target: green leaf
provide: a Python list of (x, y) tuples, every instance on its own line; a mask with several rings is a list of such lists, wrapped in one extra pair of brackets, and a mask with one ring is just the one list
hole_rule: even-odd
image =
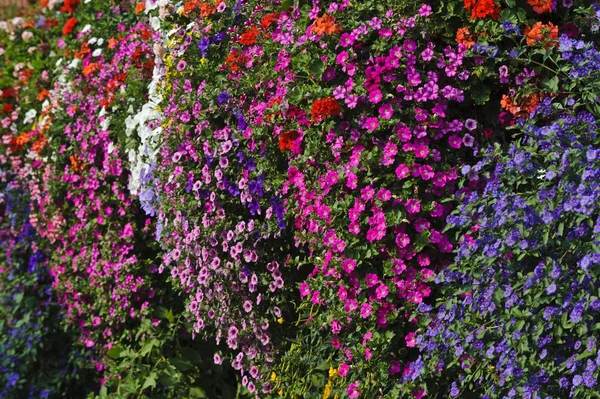
[(202, 388), (198, 387), (190, 387), (189, 394), (190, 398), (198, 398), (202, 399), (203, 398), (207, 398), (205, 391)]
[(149, 387), (156, 387), (156, 374), (155, 372), (151, 372), (146, 378), (143, 385), (141, 389), (144, 390)]
[(170, 363), (174, 366), (179, 370), (183, 372), (189, 371), (189, 370), (193, 369), (193, 365), (188, 361), (182, 358), (174, 358), (170, 360)]
[(559, 89), (558, 85), (559, 81), (559, 80), (558, 76), (554, 76), (553, 78), (547, 79), (543, 82), (544, 86), (549, 90), (553, 92), (557, 92)]
[(107, 354), (109, 357), (114, 359), (118, 357), (121, 352), (121, 349), (118, 345), (114, 346), (107, 352)]

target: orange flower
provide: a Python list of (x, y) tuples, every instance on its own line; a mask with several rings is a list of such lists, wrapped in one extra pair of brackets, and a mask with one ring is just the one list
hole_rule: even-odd
[(464, 0), (464, 4), (466, 9), (471, 11), (471, 20), (478, 19), (482, 19), (487, 17), (491, 17), (493, 19), (498, 19), (500, 15), (500, 7), (492, 0)]
[(99, 63), (90, 63), (83, 68), (83, 74), (86, 78), (87, 77), (99, 69), (100, 67)]
[(324, 15), (324, 16), (316, 18), (315, 22), (311, 30), (317, 35), (332, 34), (337, 33), (341, 31), (340, 27), (334, 23), (335, 19), (333, 16), (328, 15)]
[(184, 11), (183, 13), (186, 17), (198, 7), (199, 3), (199, 1), (197, 0), (189, 0), (191, 1), (187, 1), (184, 5)]
[(44, 135), (44, 134), (40, 132), (32, 145), (32, 150), (36, 152), (39, 156), (41, 152), (42, 151), (44, 147), (45, 148), (48, 142), (48, 141)]
[(527, 0), (528, 4), (532, 7), (535, 12), (539, 14), (548, 13), (553, 11), (553, 5), (552, 0)]
[(18, 136), (11, 139), (9, 144), (11, 152), (16, 152), (22, 149), (25, 144), (30, 141), (30, 137), (28, 133), (24, 132)]
[(74, 57), (75, 58), (81, 59), (85, 57), (84, 56), (91, 52), (87, 39), (81, 43), (79, 51), (75, 52)]
[(294, 140), (295, 140), (300, 137), (299, 133), (295, 130), (288, 130), (290, 131), (283, 132), (279, 137), (279, 148), (281, 151), (290, 150), (292, 149), (294, 144)]
[(474, 46), (475, 42), (468, 28), (466, 27), (462, 27), (457, 30), (456, 38), (455, 39), (458, 44), (462, 44), (465, 48), (470, 49)]
[(47, 89), (43, 89), (38, 95), (37, 97), (38, 101), (42, 101), (49, 95), (49, 91)]
[(208, 3), (200, 3), (200, 16), (204, 18), (208, 17), (216, 12), (216, 9), (212, 4)]
[(502, 108), (514, 114), (518, 113), (520, 110), (520, 108), (514, 104), (511, 98), (505, 94), (503, 94), (501, 99), (500, 104)]
[(71, 165), (72, 170), (75, 172), (80, 172), (84, 170), (85, 170), (85, 168), (80, 158), (72, 154), (69, 158)]
[(137, 4), (135, 8), (135, 13), (138, 14), (144, 11), (145, 9), (145, 3), (143, 2), (141, 2)]
[(241, 51), (233, 49), (230, 53), (226, 58), (224, 65), (232, 72), (235, 72), (239, 70), (241, 66), (245, 65), (248, 60), (248, 57), (244, 55)]
[(108, 41), (108, 48), (110, 49), (114, 48), (117, 44), (118, 43), (116, 39), (114, 38), (110, 38)]
[(553, 25), (550, 21), (548, 24), (543, 24), (542, 22), (538, 22), (534, 25), (526, 28), (524, 33), (526, 37), (526, 43), (531, 46), (533, 46), (541, 42), (545, 42), (544, 48), (547, 49), (553, 46), (558, 47), (558, 26)]
[(252, 27), (244, 32), (240, 37), (239, 42), (244, 45), (250, 46), (256, 43), (256, 37), (257, 37), (259, 33), (258, 28), (254, 27)]
[(76, 18), (74, 17), (73, 17), (66, 21), (66, 22), (63, 28), (62, 32), (64, 36), (71, 34), (75, 26), (78, 22)]

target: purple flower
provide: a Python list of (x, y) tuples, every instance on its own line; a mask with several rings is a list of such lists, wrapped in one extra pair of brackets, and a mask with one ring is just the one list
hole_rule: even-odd
[(465, 127), (470, 131), (472, 131), (476, 129), (478, 125), (476, 120), (468, 118), (465, 122)]

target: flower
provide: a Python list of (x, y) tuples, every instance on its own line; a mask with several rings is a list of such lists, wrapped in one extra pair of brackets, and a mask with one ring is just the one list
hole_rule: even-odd
[(547, 49), (553, 46), (556, 47), (558, 46), (558, 27), (551, 22), (545, 24), (539, 21), (532, 26), (525, 28), (524, 34), (526, 37), (526, 42), (529, 46), (533, 46), (539, 43), (544, 43), (544, 48)]
[(532, 7), (535, 12), (539, 14), (548, 13), (552, 12), (556, 6), (556, 0), (527, 0), (527, 3)]
[(75, 17), (71, 17), (73, 18), (68, 19), (63, 27), (62, 32), (64, 36), (71, 34), (75, 26), (78, 22), (76, 18)]
[(500, 15), (500, 8), (498, 4), (493, 0), (464, 0), (464, 4), (466, 9), (471, 11), (471, 20), (477, 19), (481, 19), (489, 17), (493, 19), (498, 19)]
[(325, 119), (330, 116), (340, 116), (342, 111), (338, 103), (334, 98), (330, 97), (318, 99), (313, 102), (311, 110), (311, 114), (313, 118), (313, 121), (317, 123)]

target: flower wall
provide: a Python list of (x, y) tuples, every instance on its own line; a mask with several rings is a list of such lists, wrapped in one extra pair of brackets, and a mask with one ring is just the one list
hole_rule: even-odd
[(597, 139), (600, 6), (591, 1), (501, 0), (378, 3), (369, 1), (143, 1), (45, 0), (0, 25), (0, 92), (2, 135), (0, 159), (0, 333), (0, 397), (383, 398), (429, 398), (595, 397), (600, 357), (597, 346), (599, 238)]

